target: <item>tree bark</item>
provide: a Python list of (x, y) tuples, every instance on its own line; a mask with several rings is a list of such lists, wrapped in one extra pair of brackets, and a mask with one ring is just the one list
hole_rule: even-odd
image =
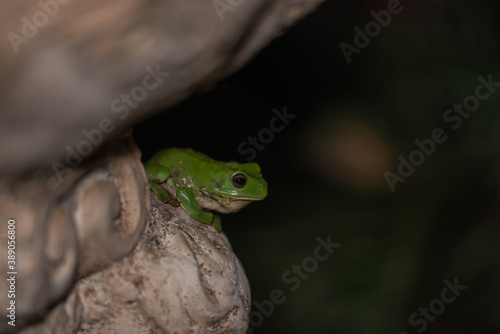
[(36, 169), (49, 169), (57, 173), (61, 164), (73, 168), (100, 149), (105, 141), (118, 136), (139, 121), (182, 100), (194, 92), (206, 88), (239, 68), (275, 37), (283, 33), (284, 29), (318, 6), (321, 0), (199, 0), (185, 1), (163, 0), (141, 0), (79, 1), (48, 0), (44, 3), (25, 0), (8, 0), (0, 3), (0, 35), (8, 37), (0, 39), (0, 71), (2, 75), (0, 83), (0, 174), (7, 180), (13, 180)]

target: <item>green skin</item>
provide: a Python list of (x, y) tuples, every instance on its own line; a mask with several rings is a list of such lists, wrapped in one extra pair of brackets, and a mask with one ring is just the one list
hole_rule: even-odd
[(167, 202), (174, 206), (181, 205), (185, 211), (198, 221), (211, 225), (218, 231), (222, 230), (219, 216), (206, 210), (213, 210), (223, 213), (231, 213), (236, 212), (251, 202), (264, 199), (267, 195), (267, 182), (262, 178), (260, 167), (257, 163), (238, 164), (216, 161), (203, 154), (194, 151), (190, 149), (171, 148), (157, 152), (149, 161), (144, 164), (152, 190), (162, 202)]

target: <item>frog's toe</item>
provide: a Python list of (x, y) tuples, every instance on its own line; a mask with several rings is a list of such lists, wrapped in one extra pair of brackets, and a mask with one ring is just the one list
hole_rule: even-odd
[(168, 203), (174, 206), (178, 206), (180, 203), (177, 199), (172, 197), (161, 185), (150, 181), (150, 188), (152, 189), (154, 193), (159, 199), (161, 201), (164, 203)]
[(213, 216), (212, 222), (208, 224), (212, 226), (219, 232), (223, 231), (222, 230), (221, 222), (220, 217), (219, 215), (215, 214)]

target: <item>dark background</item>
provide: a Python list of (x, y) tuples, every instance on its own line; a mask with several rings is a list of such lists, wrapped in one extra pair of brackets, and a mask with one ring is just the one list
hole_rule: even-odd
[[(266, 48), (247, 66), (206, 93), (200, 94), (136, 126), (134, 135), (146, 159), (159, 149), (173, 146), (194, 148), (218, 160), (245, 162), (249, 156), (238, 151), (239, 145), (269, 126), (275, 108), (297, 116), (255, 156), (270, 187), (267, 200), (252, 204), (237, 214), (222, 215), (223, 228), (244, 266), (252, 288), (252, 300), (265, 305), (273, 289), (283, 290), (286, 301), (251, 317), (255, 333), (343, 333), (347, 334), (410, 333), (500, 333), (500, 87), (454, 131), (443, 119), (445, 111), (474, 93), (480, 75), (500, 82), (499, 60), (500, 56), (498, 12), (495, 1), (402, 1), (403, 10), (348, 63), (339, 46), (342, 41), (353, 45), (356, 25), (362, 29), (373, 19), (369, 11), (387, 9), (387, 1), (330, 1)], [(398, 174), (399, 154), (406, 159), (417, 147), (413, 140), (429, 138), (435, 128), (442, 128), (448, 138), (402, 183), (397, 183), (392, 193), (384, 177), (386, 170)], [(298, 287), (282, 279), (282, 275), (314, 254), (318, 237), (326, 240), (329, 234), (332, 241), (341, 244), (329, 258), (318, 265)], [(424, 326), (422, 322), (410, 324), (409, 317), (421, 307), (438, 306), (446, 280), (453, 281), (468, 287)], [(426, 319), (418, 314), (413, 320)]]

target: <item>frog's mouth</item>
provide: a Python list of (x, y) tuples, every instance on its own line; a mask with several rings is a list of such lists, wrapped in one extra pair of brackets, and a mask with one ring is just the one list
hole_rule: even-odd
[(234, 197), (230, 200), (233, 201), (259, 201), (264, 199), (266, 197)]
[(214, 210), (221, 213), (233, 213), (237, 212), (250, 203), (258, 200), (262, 200), (264, 198), (255, 198), (238, 197), (232, 198), (228, 201), (212, 201), (209, 203), (203, 203), (202, 208), (209, 210)]

